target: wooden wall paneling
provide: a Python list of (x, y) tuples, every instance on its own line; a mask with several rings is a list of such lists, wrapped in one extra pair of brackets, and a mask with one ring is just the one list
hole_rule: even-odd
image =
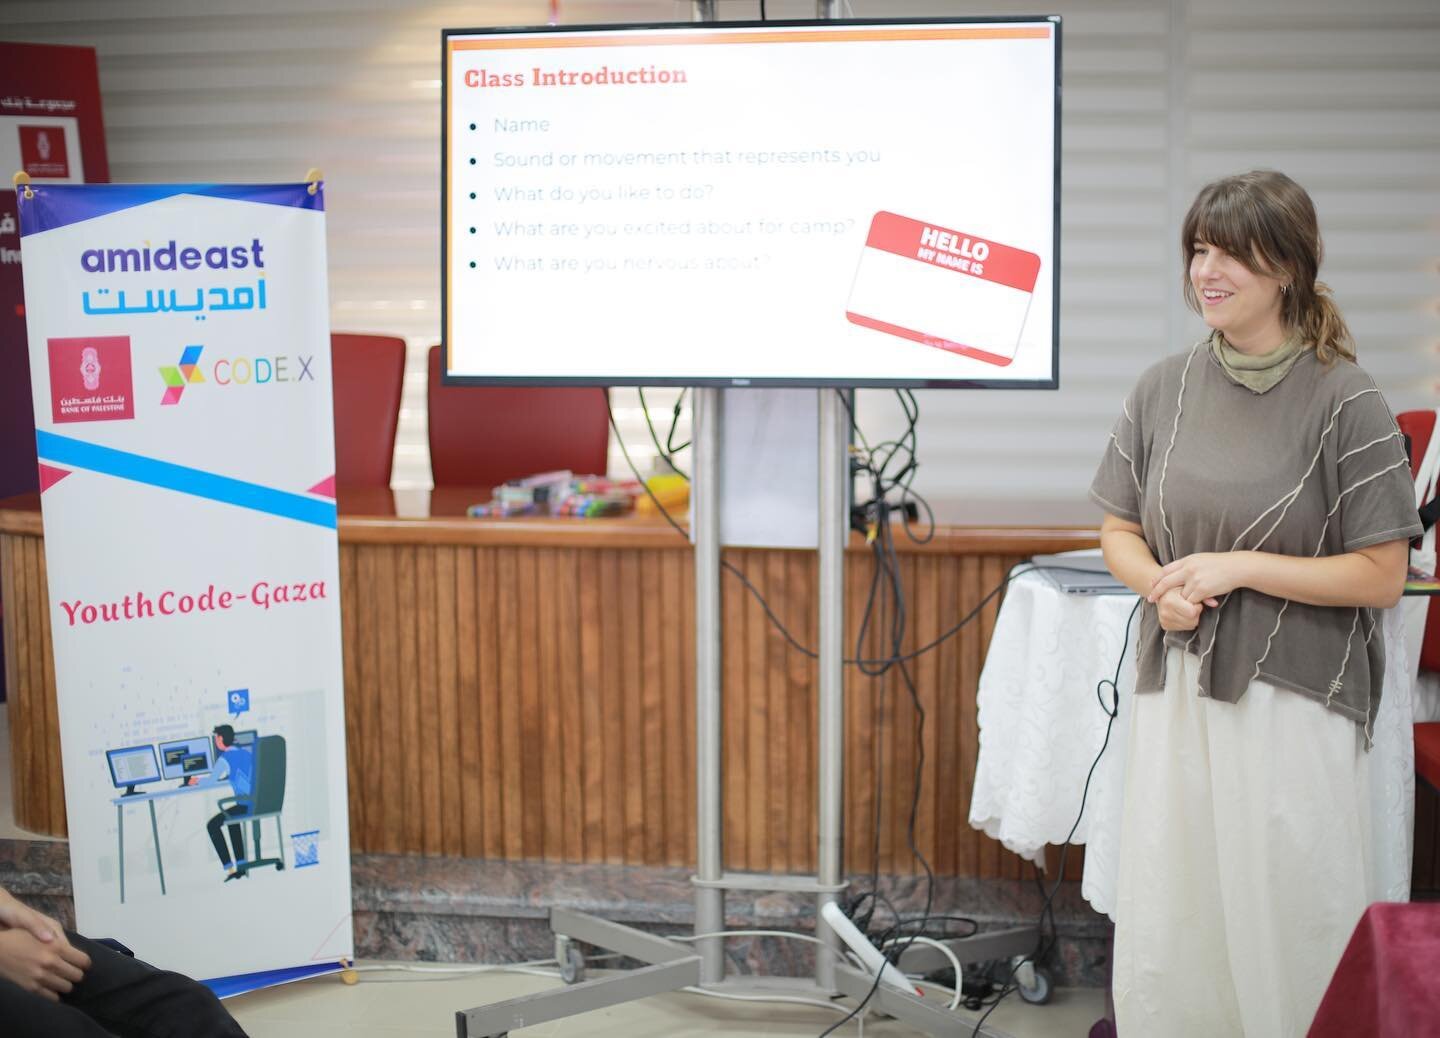
[[(770, 708), (768, 693), (766, 655), (768, 621), (758, 604), (751, 595), (745, 602), (743, 633), (740, 643), (746, 680), (745, 749), (746, 807), (748, 866), (751, 870), (772, 871), (775, 865), (772, 846), (767, 777), (769, 764)], [(763, 558), (760, 552), (748, 550), (740, 553), (738, 565), (768, 603), (773, 600), (773, 593), (766, 583)]]
[(687, 753), (686, 748), (693, 740), (687, 739), (684, 702), (689, 686), (683, 676), (684, 656), (680, 644), (688, 633), (683, 622), (682, 596), (684, 592), (681, 568), (690, 561), (690, 555), (679, 552), (661, 552), (653, 563), (659, 578), (658, 598), (656, 608), (660, 620), (659, 639), (662, 646), (660, 684), (662, 779), (664, 794), (664, 864), (682, 866), (693, 858), (693, 847), (688, 841), (687, 815), (693, 814), (696, 805), (689, 796), (685, 773), (688, 765), (693, 769), (693, 753)]
[(352, 848), (357, 851), (382, 850), (380, 835), (383, 829), (386, 800), (380, 786), (384, 772), (382, 737), (384, 698), (379, 694), (381, 643), (376, 589), (381, 551), (372, 546), (354, 546), (354, 568), (358, 585), (353, 598), (355, 641), (350, 651), (354, 654), (355, 684), (347, 693), (347, 712), (356, 718), (358, 734), (346, 751), (358, 761), (350, 793), (352, 803), (358, 801), (363, 805), (358, 813), (352, 813)]
[[(818, 760), (818, 670), (811, 659), (772, 630), (771, 640), (782, 655), (791, 740), (791, 775), (783, 777), (782, 784), (790, 791), (787, 828), (790, 835), (789, 871), (810, 874), (817, 870)], [(785, 609), (780, 615), (795, 641), (813, 650), (818, 643), (818, 556), (808, 552), (789, 551), (784, 554)]]
[(356, 560), (358, 549), (353, 546), (340, 545), (338, 559), (339, 583), (338, 587), (342, 642), (342, 678), (344, 686), (347, 787), (350, 841), (352, 849), (363, 845), (365, 825), (365, 804), (360, 787), (364, 728), (359, 709), (363, 702), (358, 670), (359, 662), (359, 648), (357, 608), (359, 596), (358, 575)]
[[(387, 547), (377, 552), (377, 580), (376, 584), (377, 628), (384, 633), (385, 642), (380, 651), (380, 680), (376, 693), (382, 705), (382, 725), (370, 736), (375, 745), (375, 775), (381, 775), (388, 771), (394, 777), (388, 789), (377, 783), (374, 791), (377, 801), (385, 806), (377, 839), (379, 849), (393, 854), (404, 851), (404, 763), (395, 756), (403, 750), (406, 686), (400, 663), (404, 633), (401, 628), (398, 603), (398, 564), (399, 548)], [(397, 781), (402, 789), (393, 788)]]
[[(939, 761), (941, 756), (938, 663), (934, 650), (929, 650), (907, 665), (915, 677), (925, 714), (922, 741), (921, 797), (917, 822), (917, 842), (931, 869), (935, 870), (938, 857), (939, 802)], [(938, 597), (940, 560), (920, 560), (914, 556), (903, 557), (907, 575), (907, 585), (914, 588), (907, 652), (916, 651), (933, 639), (938, 630), (940, 607)]]
[(605, 818), (605, 780), (606, 758), (603, 688), (603, 616), (606, 611), (599, 554), (592, 551), (581, 551), (577, 563), (578, 580), (581, 700), (581, 749), (580, 772), (583, 791), (582, 811), (583, 851), (584, 861), (606, 861)]
[[(911, 806), (917, 787), (919, 716), (916, 706), (918, 691), (912, 696), (907, 681), (898, 664), (891, 663), (885, 677), (893, 722), (891, 737), (895, 762), (895, 795), (890, 806), (890, 837), (893, 849), (893, 872), (901, 874), (919, 873), (922, 869), (914, 853), (914, 830), (911, 818)], [(886, 607), (882, 652), (886, 655), (894, 654), (893, 629), (903, 619), (899, 649), (901, 655), (913, 646), (913, 612), (907, 608), (902, 615), (893, 598), (892, 576), (882, 575), (880, 592)], [(904, 560), (900, 561), (899, 576), (902, 594), (913, 600), (914, 583), (906, 577)]]
[(43, 680), (37, 682), (29, 644), (35, 589), (30, 585), (29, 544), (34, 538), (6, 536), (0, 544), (0, 560), (7, 578), (0, 592), (5, 609), (5, 653), (7, 676), (7, 706), (11, 737), (11, 781), (15, 790), (38, 790), (42, 794), (19, 798), (15, 812), (17, 825), (42, 832), (55, 832), (46, 788), (40, 778), (41, 755), (48, 740), (44, 725)]
[(417, 606), (417, 546), (405, 545), (394, 549), (396, 614), (393, 619), (398, 636), (398, 682), (387, 691), (400, 702), (400, 726), (395, 730), (391, 767), (401, 776), (400, 801), (401, 850), (415, 852), (423, 847), (422, 751), (420, 728), (419, 650)]
[[(790, 694), (786, 656), (791, 649), (762, 610), (754, 602), (748, 616), (756, 630), (758, 654), (756, 662), (762, 673), (766, 724), (761, 743), (764, 763), (759, 776), (764, 807), (763, 812), (769, 826), (767, 871), (784, 872), (791, 870), (791, 854), (800, 835), (793, 830), (798, 818), (790, 814), (791, 788), (803, 784), (803, 759), (796, 754), (804, 734), (791, 727)], [(756, 567), (763, 581), (767, 602), (782, 621), (789, 614), (790, 590), (785, 579), (785, 553), (778, 551), (756, 553)]]
[[(978, 746), (976, 695), (981, 657), (980, 621), (972, 620), (954, 638), (957, 650), (959, 707), (958, 799), (967, 812), (971, 799)], [(993, 842), (967, 826), (961, 837), (959, 859), (959, 874), (990, 878), (996, 877), (998, 865)], [(979, 560), (972, 556), (959, 559), (959, 599), (951, 625), (958, 623), (975, 609), (984, 593), (980, 588)]]
[[(936, 852), (934, 865), (939, 875), (957, 874), (957, 854), (963, 831), (968, 829), (968, 802), (962, 802), (958, 790), (960, 769), (959, 722), (963, 694), (958, 671), (958, 655), (955, 637), (949, 637), (930, 651), (935, 661), (937, 700), (935, 727), (937, 743), (936, 802)], [(954, 558), (942, 557), (934, 560), (937, 573), (934, 621), (925, 626), (926, 642), (939, 637), (959, 620), (959, 562)]]
[[(875, 693), (873, 680), (852, 663), (845, 666), (846, 718), (844, 785), (844, 814), (846, 871), (869, 873), (875, 865), (876, 811), (876, 780), (878, 772), (877, 715), (879, 703)], [(845, 633), (843, 643), (845, 656), (850, 659), (857, 651), (863, 656), (870, 656), (869, 645), (857, 643), (869, 575), (853, 556), (847, 555), (845, 563)]]
[(722, 564), (728, 563), (744, 572), (743, 552), (722, 550), (722, 563), (719, 575), (722, 631), (721, 650), (721, 771), (723, 830), (723, 866), (728, 871), (750, 870), (746, 754), (749, 705), (747, 701), (747, 668), (744, 664), (745, 624), (747, 612), (752, 604), (749, 594), (735, 575)]
[(456, 635), (457, 730), (460, 743), (458, 753), (458, 768), (461, 839), (461, 853), (469, 858), (484, 855), (484, 793), (482, 789), (483, 742), (482, 717), (482, 696), (479, 655), (482, 636), (478, 614), (475, 549), (461, 546), (454, 548)]
[(458, 636), (462, 625), (457, 609), (458, 554), (464, 550), (451, 546), (435, 548), (433, 560), (437, 699), (436, 741), (434, 747), (440, 766), (438, 789), (438, 819), (440, 834), (437, 852), (450, 856), (461, 855), (463, 846), (462, 783), (462, 757), (465, 739), (460, 728), (459, 707), (459, 655)]
[(543, 548), (536, 552), (537, 627), (538, 637), (535, 648), (541, 722), (540, 776), (538, 785), (529, 790), (531, 803), (528, 812), (539, 816), (542, 823), (541, 856), (547, 861), (563, 861), (563, 828), (565, 815), (564, 770), (570, 765), (563, 751), (562, 721), (559, 686), (561, 641), (559, 626), (559, 600), (570, 592), (562, 580), (557, 548)]
[(504, 790), (507, 780), (503, 702), (512, 690), (502, 683), (501, 624), (508, 610), (498, 596), (502, 586), (499, 582), (500, 558), (507, 548), (485, 547), (475, 550), (475, 581), (476, 621), (480, 636), (477, 653), (480, 711), (480, 735), (482, 750), (483, 844), (485, 857), (499, 858), (508, 856), (506, 805)]
[(643, 863), (645, 856), (645, 824), (646, 820), (645, 757), (648, 751), (643, 738), (642, 643), (640, 580), (640, 559), (634, 550), (618, 552), (619, 597), (617, 602), (621, 633), (620, 652), (622, 683), (620, 688), (624, 722), (623, 787), (624, 819), (624, 862), (632, 864)]
[(576, 862), (585, 861), (584, 837), (583, 696), (582, 643), (579, 564), (581, 553), (571, 549), (562, 549), (558, 555), (561, 590), (557, 600), (556, 615), (558, 703), (560, 718), (561, 759), (557, 764), (561, 775), (562, 819), (562, 841), (559, 853), (562, 860)]
[(498, 549), (495, 559), (494, 589), (497, 626), (496, 650), (498, 669), (496, 693), (499, 703), (502, 829), (500, 839), (504, 857), (518, 859), (524, 856), (524, 798), (522, 760), (523, 756), (521, 712), (523, 708), (520, 653), (521, 613), (516, 597), (518, 579), (517, 550), (507, 547)]
[(639, 573), (641, 721), (640, 728), (642, 746), (644, 813), (644, 864), (656, 865), (666, 863), (666, 844), (667, 801), (675, 795), (665, 782), (666, 745), (665, 716), (665, 700), (671, 692), (665, 687), (663, 659), (666, 649), (665, 632), (670, 619), (662, 613), (663, 576), (661, 572), (662, 553), (631, 553), (636, 556)]
[(50, 736), (46, 739), (48, 750), (40, 779), (46, 788), (48, 809), (48, 828), (61, 832), (68, 832), (62, 767), (58, 766), (61, 758), (58, 694), (54, 660), (48, 590), (48, 575), (43, 542), (36, 539), (33, 543), (33, 587), (39, 591), (39, 606), (32, 614), (32, 652), (42, 665), (44, 678), (43, 696), (45, 725)]
[(619, 561), (617, 552), (606, 551), (602, 554), (600, 571), (602, 595), (601, 623), (602, 681), (601, 693), (602, 709), (601, 719), (605, 766), (603, 781), (598, 791), (604, 804), (605, 862), (620, 863), (625, 860), (625, 817), (624, 813), (625, 781), (624, 678), (618, 596), (619, 590)]
[[(410, 752), (418, 758), (419, 774), (417, 812), (420, 830), (419, 849), (429, 856), (442, 851), (440, 790), (442, 769), (449, 756), (441, 746), (438, 627), (447, 620), (439, 613), (436, 571), (436, 551), (418, 549), (413, 556), (415, 571), (415, 607), (412, 616), (416, 641), (416, 667), (406, 694), (416, 702), (418, 715), (417, 740)], [(453, 746), (453, 738), (447, 737), (446, 742)]]
[(541, 688), (542, 629), (539, 622), (540, 600), (552, 590), (540, 586), (538, 567), (540, 550), (514, 551), (514, 581), (501, 586), (502, 599), (517, 612), (518, 636), (508, 651), (513, 655), (515, 671), (518, 675), (518, 739), (514, 745), (520, 784), (514, 799), (519, 805), (520, 857), (528, 859), (540, 859), (544, 853), (545, 816), (549, 807), (543, 800), (543, 771), (549, 758), (545, 755), (543, 704)]
[(680, 641), (680, 695), (682, 726), (683, 771), (685, 794), (685, 822), (684, 861), (693, 867), (696, 862), (697, 840), (696, 822), (698, 798), (696, 768), (697, 739), (696, 728), (696, 669), (695, 648), (696, 642), (694, 560), (692, 551), (671, 555), (679, 560), (680, 614), (682, 621), (676, 636)]

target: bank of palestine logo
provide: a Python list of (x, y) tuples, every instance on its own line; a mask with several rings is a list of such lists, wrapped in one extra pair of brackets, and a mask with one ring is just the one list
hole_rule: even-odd
[(134, 419), (130, 342), (126, 336), (99, 337), (55, 338), (47, 340), (53, 422), (60, 423)]
[(184, 349), (177, 365), (160, 366), (159, 370), (167, 388), (161, 401), (161, 405), (172, 405), (178, 403), (187, 384), (205, 382), (197, 364), (204, 346), (198, 345), (187, 345)]

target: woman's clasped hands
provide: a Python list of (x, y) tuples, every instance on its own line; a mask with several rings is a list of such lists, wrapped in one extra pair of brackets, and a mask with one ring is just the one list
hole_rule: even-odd
[(1219, 604), (1219, 599), (1244, 583), (1243, 553), (1237, 552), (1193, 553), (1175, 560), (1162, 568), (1147, 595), (1147, 601), (1157, 606), (1161, 628), (1167, 631), (1188, 631), (1196, 628), (1205, 607), (1216, 608)]

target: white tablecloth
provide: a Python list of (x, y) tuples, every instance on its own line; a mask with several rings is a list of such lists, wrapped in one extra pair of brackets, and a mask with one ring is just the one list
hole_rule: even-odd
[[(1063, 593), (1040, 574), (1023, 574), (1011, 582), (999, 614), (978, 688), (979, 749), (969, 822), (1020, 855), (1043, 865), (1043, 845), (1063, 843), (1079, 812), (1086, 775), (1104, 739), (1108, 718), (1094, 692), (1097, 682), (1114, 674), (1126, 623), (1137, 598), (1131, 595), (1082, 596)], [(1370, 753), (1374, 879), (1371, 900), (1408, 901), (1413, 837), (1414, 783), (1411, 682), (1404, 679), (1405, 657), (1399, 610), (1388, 610), (1383, 623), (1387, 663), (1384, 689)], [(1081, 892), (1096, 910), (1113, 916), (1118, 872), (1118, 855), (1130, 697), (1134, 689), (1137, 615), (1119, 680), (1119, 713), (1092, 781), (1073, 842), (1087, 845)]]

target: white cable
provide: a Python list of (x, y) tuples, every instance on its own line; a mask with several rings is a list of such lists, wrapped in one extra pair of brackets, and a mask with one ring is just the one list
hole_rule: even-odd
[(820, 1007), (845, 1013), (844, 1007), (829, 1002), (797, 996), (773, 995), (750, 995), (710, 990), (698, 987), (686, 987), (681, 989), (685, 992), (715, 998), (746, 1002), (765, 1002), (788, 1003)]
[(810, 935), (778, 930), (725, 930), (709, 933), (690, 935), (667, 935), (669, 939), (682, 942), (691, 942), (704, 939), (723, 938), (741, 936), (770, 936), (797, 940), (816, 944), (828, 949), (830, 946), (823, 941)]
[(954, 951), (942, 942), (922, 935), (915, 935), (910, 937), (897, 937), (885, 942), (881, 947), (882, 952), (887, 948), (899, 943), (911, 941), (928, 945), (937, 949), (946, 955), (954, 969), (956, 988), (954, 995), (948, 1009), (952, 1011), (958, 1008), (960, 997), (959, 989), (962, 985), (962, 967)]

